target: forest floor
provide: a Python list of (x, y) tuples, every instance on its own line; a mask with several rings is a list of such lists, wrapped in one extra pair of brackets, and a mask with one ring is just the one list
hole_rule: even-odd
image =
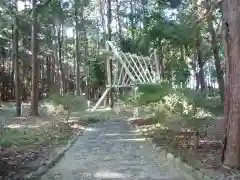
[[(67, 174), (69, 179), (82, 175), (84, 180), (91, 179), (103, 179), (109, 177), (113, 177), (110, 179), (131, 179), (136, 176), (139, 179), (159, 179), (154, 176), (170, 179), (167, 174), (162, 173), (157, 167), (156, 163), (163, 168), (167, 168), (163, 172), (175, 172), (166, 163), (162, 163), (163, 159), (157, 162), (154, 160), (158, 155), (150, 149), (142, 148), (146, 145), (142, 140), (139, 135), (134, 132), (130, 131), (124, 121), (119, 120), (119, 117), (131, 117), (133, 108), (129, 107), (116, 108), (112, 111), (101, 110), (95, 113), (89, 112), (73, 112), (67, 123), (54, 116), (40, 116), (40, 118), (14, 118), (14, 111), (11, 104), (8, 104), (0, 110), (1, 120), (7, 122), (7, 128), (2, 133), (0, 141), (0, 155), (3, 162), (9, 162), (6, 164), (1, 164), (0, 179), (21, 179), (27, 173), (35, 170), (44, 163), (76, 134), (85, 131), (84, 136), (79, 138), (66, 155), (43, 179), (64, 179)], [(234, 173), (237, 177), (240, 173), (236, 172), (227, 172), (221, 168), (221, 139), (222, 141), (223, 108), (209, 102), (201, 106), (212, 114), (204, 118), (194, 119), (190, 121), (197, 121), (197, 127), (199, 130), (198, 143), (195, 142), (192, 128), (187, 126), (182, 126), (181, 121), (182, 117), (175, 117), (175, 119), (166, 123), (161, 124), (144, 117), (135, 119), (132, 123), (138, 124), (143, 135), (152, 138), (153, 143), (171, 153), (181, 158), (185, 162), (193, 166), (196, 170), (200, 170), (217, 180), (226, 179), (232, 179)], [(89, 128), (89, 122), (96, 122), (97, 119), (102, 121), (93, 128)], [(69, 161), (74, 162), (71, 166)], [(151, 170), (153, 175), (149, 176)], [(126, 168), (129, 170), (125, 174)], [(8, 174), (3, 174), (3, 172), (8, 172)], [(111, 121), (105, 120), (116, 119)], [(106, 170), (108, 168), (111, 172)], [(174, 176), (171, 180), (176, 178)]]
[(67, 122), (66, 119), (66, 113), (55, 115), (45, 114), (41, 112), (39, 118), (29, 117), (14, 117), (15, 111), (12, 103), (5, 103), (0, 109), (0, 123), (1, 127), (0, 146), (0, 179), (7, 180), (14, 180), (15, 179), (20, 180), (24, 179), (23, 177), (30, 172), (34, 171), (42, 165), (46, 164), (47, 161), (56, 155), (67, 143), (72, 138), (77, 135), (81, 135), (87, 126), (91, 123), (108, 118), (114, 114), (109, 112), (100, 113), (80, 112), (72, 112)]
[[(182, 160), (196, 169), (201, 171), (205, 174), (214, 179), (235, 179), (240, 178), (240, 172), (236, 171), (228, 171), (222, 168), (221, 163), (221, 157), (223, 133), (223, 125), (224, 121), (223, 114), (223, 109), (213, 105), (209, 101), (209, 104), (205, 104), (203, 107), (212, 114), (207, 117), (203, 118), (199, 117), (199, 119), (190, 119), (191, 123), (195, 121), (197, 122), (193, 128), (184, 123), (184, 125), (180, 123), (183, 117), (174, 117), (174, 119), (168, 121), (163, 123), (158, 123), (152, 121), (151, 118), (137, 118), (132, 121), (133, 124), (137, 124), (141, 131), (143, 135), (147, 137), (152, 139), (152, 142), (169, 152), (182, 159)], [(197, 128), (199, 134), (195, 134)], [(158, 117), (161, 119), (161, 116)]]

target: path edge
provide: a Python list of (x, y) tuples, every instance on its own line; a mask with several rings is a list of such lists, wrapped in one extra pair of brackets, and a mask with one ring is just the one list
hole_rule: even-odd
[(54, 157), (45, 164), (40, 166), (36, 171), (32, 172), (28, 173), (30, 174), (25, 175), (24, 179), (27, 180), (34, 180), (38, 179), (43, 175), (49, 171), (49, 169), (53, 167), (56, 163), (60, 161), (60, 159), (64, 156), (66, 151), (70, 148), (71, 148), (78, 138), (79, 136), (83, 134), (83, 132), (78, 132), (73, 138), (68, 141), (67, 145), (66, 145), (58, 152), (57, 153), (55, 157)]
[[(151, 145), (153, 150), (157, 152), (162, 154), (167, 160), (172, 162), (176, 168), (181, 170), (186, 173), (186, 176), (189, 176), (190, 173), (193, 177), (194, 178), (196, 178), (196, 180), (213, 180), (215, 179), (211, 178), (203, 172), (200, 171), (195, 169), (191, 166), (190, 165), (183, 162), (180, 157), (176, 157), (171, 153), (168, 152), (160, 147), (158, 147), (152, 142), (151, 138), (145, 138), (146, 141)], [(128, 125), (129, 125), (131, 129), (136, 130), (140, 130), (140, 128), (137, 124), (133, 124), (130, 120), (126, 121)], [(142, 136), (142, 133), (143, 132), (139, 131), (141, 134)]]

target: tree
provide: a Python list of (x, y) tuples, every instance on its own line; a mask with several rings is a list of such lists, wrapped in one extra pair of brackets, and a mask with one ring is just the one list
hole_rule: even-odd
[(80, 27), (78, 15), (78, 9), (79, 9), (81, 5), (78, 0), (75, 0), (74, 13), (75, 11), (75, 27), (76, 39), (75, 41), (76, 45), (75, 43), (76, 52), (75, 50), (76, 56), (76, 95), (79, 96), (81, 92), (80, 91), (80, 54), (79, 37), (79, 27)]
[[(14, 21), (13, 30), (12, 35), (13, 33), (12, 47), (13, 51), (12, 52), (12, 57), (14, 64), (14, 69), (15, 75), (14, 73), (15, 79), (15, 89), (16, 107), (16, 116), (20, 116), (21, 114), (21, 95), (20, 90), (21, 92), (20, 83), (21, 83), (20, 78), (20, 66), (19, 62), (18, 45), (18, 20), (16, 15), (13, 17)], [(14, 6), (17, 13), (17, 0), (15, 0)]]
[(225, 116), (227, 124), (226, 125), (226, 134), (224, 147), (223, 154), (224, 158), (223, 159), (223, 163), (224, 167), (229, 168), (240, 168), (240, 143), (239, 139), (240, 135), (240, 120), (239, 122), (240, 117), (239, 113), (240, 105), (240, 95), (239, 91), (240, 85), (240, 65), (239, 67), (240, 61), (240, 52), (239, 54), (240, 42), (239, 32), (240, 30), (240, 13), (238, 10), (240, 7), (240, 1), (236, 0), (229, 1), (225, 0), (223, 2), (224, 25), (225, 37), (225, 47), (227, 59), (227, 82), (225, 85), (227, 89), (226, 99), (227, 103), (225, 103), (225, 112), (226, 110)]
[(31, 35), (32, 40), (31, 44), (32, 58), (32, 82), (31, 101), (31, 115), (34, 116), (38, 116), (38, 102), (39, 94), (38, 96), (39, 88), (39, 63), (37, 57), (37, 9), (36, 0), (32, 0), (32, 12), (31, 16), (32, 22), (32, 37)]
[(37, 4), (36, 0), (32, 0), (32, 11), (31, 16), (32, 22), (31, 26), (32, 26), (31, 44), (32, 58), (32, 82), (31, 101), (31, 115), (33, 116), (37, 116), (39, 115), (38, 111), (39, 95), (39, 86), (40, 70), (40, 66), (38, 56), (37, 58), (38, 52), (38, 44), (37, 37), (38, 32), (37, 25), (38, 12), (39, 8), (46, 6), (50, 3), (50, 0), (46, 0), (43, 4)]
[[(107, 17), (108, 21), (107, 21), (108, 37), (108, 41), (111, 41), (112, 39), (112, 30), (111, 26), (112, 22), (112, 10), (111, 1), (113, 0), (107, 0)], [(109, 79), (110, 77), (109, 82), (113, 83), (111, 82), (112, 80), (112, 70), (113, 68), (112, 59), (109, 59), (109, 66), (110, 74), (106, 74), (109, 76)], [(113, 94), (112, 87), (109, 92), (109, 104), (112, 109), (113, 107)]]
[(206, 2), (207, 8), (205, 9), (210, 12), (207, 19), (208, 24), (208, 28), (211, 35), (212, 47), (212, 49), (215, 61), (215, 66), (217, 75), (217, 79), (219, 87), (219, 92), (222, 102), (224, 101), (224, 79), (223, 75), (224, 75), (223, 71), (221, 67), (221, 61), (219, 53), (219, 45), (218, 45), (216, 33), (213, 24), (213, 15), (211, 9), (211, 4), (209, 0), (207, 0)]

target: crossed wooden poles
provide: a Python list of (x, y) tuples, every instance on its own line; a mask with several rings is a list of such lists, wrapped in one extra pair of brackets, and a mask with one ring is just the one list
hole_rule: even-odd
[[(92, 109), (94, 112), (101, 104), (109, 92), (111, 88), (118, 88), (116, 89), (123, 88), (136, 87), (137, 84), (149, 84), (158, 83), (160, 80), (160, 69), (158, 56), (155, 50), (149, 57), (138, 56), (135, 54), (125, 53), (119, 50), (115, 47), (111, 41), (107, 41), (105, 49), (100, 52), (106, 57), (106, 62), (107, 80), (106, 89), (96, 104)], [(112, 68), (112, 73), (110, 66), (111, 60), (113, 65)]]

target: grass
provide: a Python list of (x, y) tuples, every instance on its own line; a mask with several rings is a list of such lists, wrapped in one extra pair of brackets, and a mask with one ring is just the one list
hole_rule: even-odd
[[(18, 118), (14, 117), (14, 113), (15, 109), (14, 107), (14, 103), (9, 103), (3, 104), (0, 113), (1, 116), (7, 117), (7, 121), (0, 119), (2, 123), (6, 123), (4, 130), (1, 135), (0, 140), (0, 147), (9, 148), (15, 147), (18, 148), (39, 148), (39, 146), (52, 146), (61, 144), (66, 142), (72, 137), (74, 132), (71, 126), (74, 123), (70, 124), (64, 120), (68, 118), (68, 113), (64, 110), (62, 102), (67, 102), (72, 110), (75, 104), (80, 104), (76, 109), (83, 109), (83, 105), (84, 103), (82, 98), (75, 98), (75, 99), (71, 96), (64, 97), (57, 95), (53, 95), (51, 98), (40, 103), (39, 111), (41, 116), (37, 118), (30, 117), (22, 118)], [(80, 122), (73, 122), (78, 123)]]
[[(41, 117), (37, 118), (21, 120), (11, 122), (9, 126), (5, 130), (2, 135), (0, 139), (0, 147), (7, 148), (15, 147), (16, 148), (37, 148), (41, 146), (56, 145), (63, 144), (67, 142), (71, 138), (73, 134), (74, 125), (86, 126), (89, 124), (107, 120), (112, 119), (118, 117), (122, 115), (117, 116), (117, 114), (114, 110), (102, 108), (99, 109), (94, 112), (83, 110), (75, 112), (71, 112), (70, 118), (66, 121), (63, 121), (63, 119), (59, 119), (64, 115), (63, 111), (56, 114), (61, 117), (50, 117), (48, 113), (55, 111), (51, 105), (45, 103), (40, 109)], [(46, 109), (50, 107), (52, 110)]]
[(31, 128), (6, 128), (2, 134), (1, 138), (0, 139), (0, 146), (3, 148), (9, 148), (13, 147), (18, 148), (37, 148), (40, 146), (55, 145), (59, 144), (66, 143), (72, 135), (72, 133), (70, 127), (66, 124), (62, 123), (58, 123), (53, 126), (46, 126)]

